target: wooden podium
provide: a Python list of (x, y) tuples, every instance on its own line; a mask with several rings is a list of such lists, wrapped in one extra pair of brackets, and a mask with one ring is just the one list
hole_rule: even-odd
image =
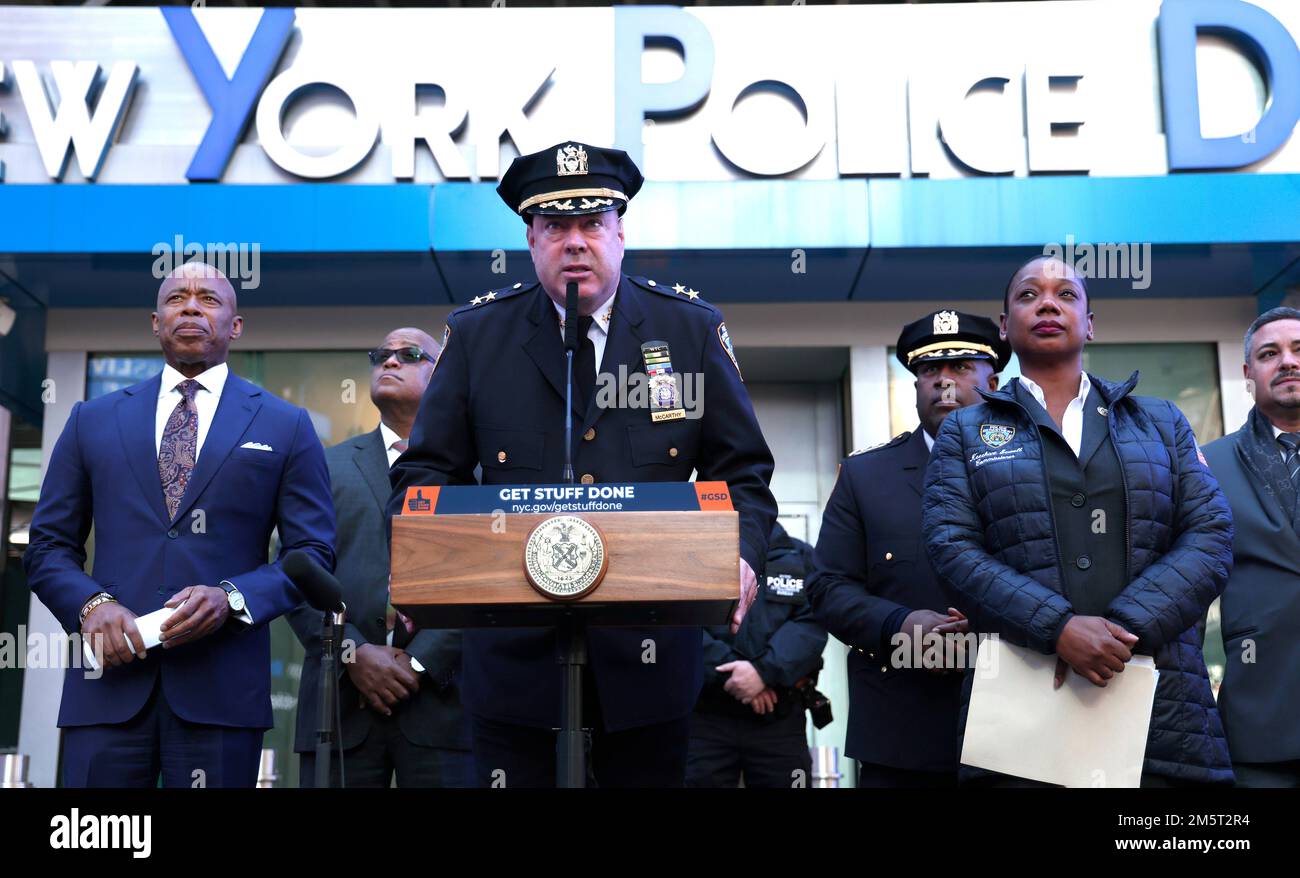
[[(450, 628), (555, 626), (559, 615), (580, 612), (586, 625), (719, 625), (728, 622), (739, 593), (739, 523), (725, 483), (695, 482), (576, 486), (482, 486), (411, 489), (403, 514), (392, 520), (391, 559), (391, 603), (422, 627)], [(588, 593), (571, 599), (549, 596), (531, 585), (525, 571), (526, 542), (537, 526), (559, 515), (573, 515), (593, 524), (603, 537), (606, 565), (603, 577)], [(545, 501), (555, 512), (512, 512), (510, 508), (536, 509), (539, 489), (574, 489), (575, 501)], [(619, 511), (580, 512), (582, 505), (603, 502), (588, 494), (621, 494)], [(507, 503), (501, 496), (522, 493), (530, 499)]]
[(582, 706), (582, 668), (585, 663), (587, 626), (719, 625), (728, 623), (739, 593), (739, 522), (725, 482), (671, 482), (604, 485), (543, 485), (409, 488), (401, 514), (392, 519), (390, 592), (393, 605), (423, 627), (557, 627), (563, 668), (561, 724), (557, 738), (557, 786), (573, 788), (586, 785)]

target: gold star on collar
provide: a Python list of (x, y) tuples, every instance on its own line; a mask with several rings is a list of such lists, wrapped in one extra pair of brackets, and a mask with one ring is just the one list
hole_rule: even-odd
[(699, 299), (699, 293), (692, 289), (688, 289), (685, 291), (685, 295), (692, 300)]
[(496, 291), (489, 291), (484, 298), (484, 302), (495, 300), (496, 296)]
[(483, 300), (483, 296), (475, 296), (471, 301), (471, 306), (477, 306), (481, 304)]
[(680, 295), (685, 294), (687, 288), (679, 283), (673, 286), (672, 288), (674, 292)]

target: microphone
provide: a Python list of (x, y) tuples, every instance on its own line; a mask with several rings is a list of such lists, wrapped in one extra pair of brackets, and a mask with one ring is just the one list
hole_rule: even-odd
[(301, 592), (309, 605), (318, 611), (340, 614), (344, 612), (346, 608), (342, 598), (342, 590), (336, 578), (325, 570), (307, 554), (299, 549), (289, 553), (282, 562), (282, 568), (284, 572)]
[(564, 339), (566, 362), (565, 425), (565, 459), (562, 479), (570, 485), (575, 482), (572, 461), (572, 424), (573, 368), (574, 356), (580, 344), (578, 336), (578, 305), (579, 301), (578, 282), (569, 281), (566, 287), (566, 309)]

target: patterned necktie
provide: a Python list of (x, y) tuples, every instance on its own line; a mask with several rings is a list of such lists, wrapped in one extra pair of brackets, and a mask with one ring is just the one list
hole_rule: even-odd
[(166, 423), (161, 440), (158, 461), (161, 483), (170, 518), (175, 518), (196, 461), (198, 428), (198, 415), (194, 398), (201, 385), (193, 379), (187, 379), (176, 386), (182, 396)]
[(408, 447), (408, 440), (404, 439), (399, 439), (392, 444), (391, 448), (399, 452), (399, 454), (405, 452)]
[(1278, 442), (1283, 446), (1285, 453), (1285, 461), (1284, 465), (1291, 481), (1300, 494), (1300, 433), (1280, 433), (1277, 438)]

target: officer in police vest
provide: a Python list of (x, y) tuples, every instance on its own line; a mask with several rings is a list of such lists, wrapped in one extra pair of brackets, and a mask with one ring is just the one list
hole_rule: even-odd
[(830, 721), (830, 704), (813, 686), (828, 636), (807, 604), (804, 585), (812, 562), (812, 546), (789, 535), (778, 522), (771, 535), (764, 579), (757, 601), (734, 637), (724, 625), (704, 629), (704, 687), (692, 718), (687, 784), (692, 787), (736, 787), (742, 779), (746, 788), (810, 787), (811, 761), (805, 729), (806, 708), (814, 706), (814, 722), (819, 728)]
[[(579, 288), (578, 348), (574, 360), (573, 467), (581, 484), (698, 480), (727, 482), (740, 522), (737, 626), (757, 591), (756, 572), (762, 568), (777, 507), (768, 487), (774, 465), (750, 402), (723, 315), (690, 286), (622, 274), (624, 209), (642, 185), (642, 175), (624, 151), (568, 142), (514, 160), (497, 189), (504, 202), (522, 218), (537, 278), (482, 293), (448, 317), (441, 354), (417, 416), (409, 446), (391, 472), (390, 515), (399, 513), (408, 486), (473, 484), (477, 465), (484, 484), (563, 482), (566, 359), (563, 343), (566, 286), (573, 281)], [(594, 628), (589, 631), (585, 716), (592, 735), (589, 767), (599, 786), (683, 786), (690, 715), (701, 686), (701, 628), (643, 628)], [(562, 672), (553, 628), (464, 632), (462, 697), (471, 717), (472, 743), (481, 783), (521, 787), (552, 786), (555, 778), (556, 728), (560, 725)], [(621, 372), (642, 373), (655, 389), (644, 407), (633, 402), (645, 395), (596, 393)], [(685, 393), (664, 377), (680, 374), (702, 391), (687, 412)]]
[(882, 445), (853, 453), (843, 461), (824, 515), (807, 592), (817, 620), (851, 649), (848, 658), (850, 704), (845, 753), (859, 761), (859, 787), (922, 787), (957, 785), (957, 723), (962, 675), (954, 668), (916, 667), (918, 653), (924, 666), (928, 636), (965, 633), (965, 617), (948, 605), (924, 551), (921, 532), (922, 481), (935, 435), (948, 413), (981, 400), (975, 388), (997, 389), (997, 375), (1010, 359), (1010, 348), (991, 319), (943, 309), (905, 326), (899, 338), (895, 355), (917, 377), (914, 383), (920, 426)]

